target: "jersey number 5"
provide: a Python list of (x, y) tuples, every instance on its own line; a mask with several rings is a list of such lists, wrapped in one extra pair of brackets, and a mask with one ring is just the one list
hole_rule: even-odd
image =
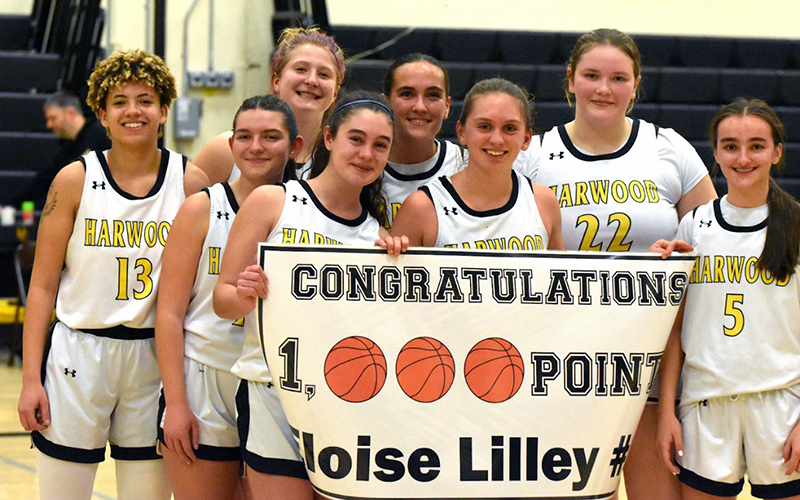
[[(613, 237), (606, 250), (612, 252), (624, 252), (630, 249), (631, 243), (623, 243), (630, 230), (631, 224), (631, 219), (624, 213), (618, 212), (609, 215), (607, 226), (616, 225), (617, 227)], [(576, 224), (576, 228), (582, 224), (586, 224), (586, 230), (580, 244), (580, 250), (587, 251), (603, 251), (601, 243), (593, 244), (598, 233), (600, 225), (599, 219), (594, 214), (585, 214), (578, 217)]]
[[(152, 263), (147, 258), (140, 258), (135, 261), (134, 268), (139, 270), (136, 281), (142, 285), (140, 290), (133, 289), (133, 299), (140, 300), (146, 298), (153, 292), (153, 282), (150, 276), (153, 269)], [(119, 270), (118, 277), (118, 292), (116, 300), (129, 300), (128, 280), (129, 262), (128, 258), (117, 257)]]
[(733, 324), (731, 328), (729, 328), (723, 325), (723, 331), (725, 335), (731, 337), (739, 335), (742, 331), (744, 326), (745, 320), (743, 312), (738, 306), (742, 305), (744, 298), (743, 294), (726, 294), (725, 315), (733, 318)]

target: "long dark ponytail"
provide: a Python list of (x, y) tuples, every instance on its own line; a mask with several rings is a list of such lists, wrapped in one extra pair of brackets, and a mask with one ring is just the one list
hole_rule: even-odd
[[(759, 258), (758, 267), (769, 272), (779, 281), (783, 281), (794, 274), (800, 255), (800, 204), (770, 177), (767, 201), (769, 216), (765, 245)], [(770, 127), (775, 147), (783, 145), (785, 140), (785, 130), (783, 124), (773, 109), (761, 99), (748, 99), (740, 97), (720, 110), (710, 124), (709, 133), (713, 149), (717, 148), (718, 129), (721, 122), (726, 118), (733, 116), (755, 116), (764, 120)], [(774, 168), (779, 171), (785, 162), (783, 154)]]

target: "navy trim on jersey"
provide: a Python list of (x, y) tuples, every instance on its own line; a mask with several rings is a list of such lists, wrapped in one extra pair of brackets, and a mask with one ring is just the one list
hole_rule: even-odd
[(202, 188), (201, 191), (205, 193), (209, 198), (210, 200), (210, 193), (209, 188), (205, 187), (207, 188)]
[(447, 145), (446, 141), (436, 141), (439, 145), (439, 156), (434, 166), (430, 170), (416, 174), (408, 175), (399, 172), (387, 164), (384, 170), (385, 173), (400, 181), (415, 181), (428, 179), (433, 177), (441, 168), (444, 162), (446, 155)]
[(78, 161), (83, 165), (84, 171), (85, 173), (87, 168), (85, 160), (83, 156), (82, 156), (77, 159), (77, 161)]
[(92, 329), (86, 328), (77, 328), (76, 330), (88, 334), (100, 337), (122, 340), (142, 340), (154, 338), (154, 328), (132, 328), (121, 325), (116, 325), (116, 326), (105, 328)]
[(258, 472), (307, 479), (308, 477), (305, 467), (302, 461), (261, 457), (247, 450), (246, 445), (249, 432), (250, 422), (249, 394), (248, 381), (242, 379), (236, 394), (237, 424), (240, 442), (241, 455), (244, 463)]
[(303, 462), (285, 459), (269, 458), (261, 457), (243, 449), (242, 459), (252, 469), (260, 473), (271, 474), (308, 480), (309, 479)]
[(240, 383), (235, 395), (236, 417), (240, 446), (241, 451), (244, 452), (249, 430), (250, 415), (248, 402), (249, 398), (249, 390), (247, 380), (241, 378)]
[(460, 208), (470, 215), (476, 217), (490, 217), (499, 215), (507, 212), (513, 208), (517, 201), (519, 193), (519, 185), (517, 177), (512, 169), (511, 173), (512, 181), (512, 191), (509, 200), (502, 206), (498, 208), (485, 211), (477, 211), (467, 206), (448, 179), (444, 176), (440, 177), (439, 180)]
[(307, 193), (316, 207), (327, 217), (337, 223), (350, 227), (357, 227), (366, 221), (368, 213), (363, 207), (360, 216), (355, 219), (345, 219), (334, 214), (325, 208), (313, 192), (311, 188), (305, 180), (299, 180), (300, 185)]
[(580, 160), (589, 162), (615, 159), (623, 156), (630, 151), (636, 141), (638, 134), (640, 124), (640, 120), (633, 120), (631, 132), (625, 144), (618, 150), (611, 153), (599, 155), (588, 155), (580, 151), (572, 142), (566, 130), (565, 125), (559, 125), (557, 129), (561, 139), (567, 150), (576, 158)]
[(55, 330), (56, 320), (49, 327), (44, 348), (43, 353), (41, 368), (41, 380), (43, 387), (45, 382), (46, 376), (47, 361), (52, 344), (52, 338)]
[(105, 458), (105, 447), (94, 449), (84, 449), (76, 448), (55, 444), (48, 440), (37, 431), (33, 431), (31, 435), (33, 443), (37, 449), (46, 455), (57, 459), (77, 463), (83, 463), (90, 464), (103, 462)]
[(427, 186), (422, 186), (418, 188), (418, 190), (424, 192), (433, 203), (433, 201), (432, 194)]
[(755, 498), (770, 499), (786, 498), (800, 494), (800, 480), (796, 480), (785, 483), (766, 485), (758, 485), (751, 483), (751, 493)]
[(238, 213), (239, 207), (234, 194), (228, 182), (221, 183), (223, 187), (228, 201), (234, 213)]
[[(195, 456), (200, 459), (210, 461), (217, 461), (221, 462), (228, 461), (241, 461), (241, 451), (239, 447), (222, 447), (200, 444), (198, 448), (194, 450)], [(160, 392), (158, 413), (157, 420), (157, 438), (163, 447), (169, 449), (165, 441), (164, 430), (161, 426), (166, 406), (163, 387)]]
[(765, 228), (768, 226), (769, 218), (767, 218), (759, 224), (752, 226), (734, 226), (725, 221), (721, 209), (721, 199), (715, 199), (713, 205), (715, 218), (722, 228), (725, 230), (736, 233), (742, 233), (755, 232)]
[(170, 154), (168, 150), (161, 148), (161, 158), (159, 168), (158, 176), (153, 186), (147, 194), (141, 197), (135, 196), (122, 190), (115, 181), (111, 174), (105, 157), (101, 152), (97, 151), (93, 152), (97, 157), (104, 173), (113, 189), (121, 196), (130, 200), (139, 200), (146, 199), (153, 196), (158, 193), (162, 186), (166, 176), (169, 159)]
[(123, 447), (111, 444), (110, 449), (110, 453), (111, 457), (117, 460), (137, 461), (150, 460), (159, 460), (163, 458), (157, 453), (156, 446), (138, 447)]
[(185, 155), (181, 155), (182, 159), (182, 168), (185, 174), (186, 166), (187, 168), (188, 159)]
[(680, 464), (676, 464), (681, 471), (677, 476), (681, 483), (685, 484), (699, 491), (712, 495), (730, 497), (738, 495), (742, 490), (744, 482), (743, 478), (736, 483), (727, 483), (711, 480), (703, 477), (683, 467)]

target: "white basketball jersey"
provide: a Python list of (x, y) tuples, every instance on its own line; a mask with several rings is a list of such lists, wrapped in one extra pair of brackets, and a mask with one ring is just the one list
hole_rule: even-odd
[(383, 191), (386, 197), (389, 228), (400, 207), (407, 197), (421, 186), (430, 182), (439, 176), (449, 176), (463, 168), (464, 160), (461, 150), (457, 145), (445, 140), (436, 140), (437, 147), (436, 152), (429, 160), (416, 164), (397, 164), (389, 162), (384, 170), (383, 179)]
[(512, 169), (512, 193), (507, 203), (502, 207), (487, 211), (476, 211), (467, 206), (455, 190), (448, 177), (440, 177), (436, 181), (421, 188), (432, 199), (438, 221), (438, 233), (435, 247), (501, 250), (541, 250), (547, 248), (549, 238), (537, 206), (530, 181)]
[(90, 152), (80, 159), (86, 168), (83, 190), (72, 233), (69, 240), (56, 303), (58, 319), (72, 329), (97, 329), (121, 325), (132, 328), (154, 328), (157, 290), (161, 267), (161, 256), (173, 220), (185, 197), (183, 179), (186, 157), (162, 148), (158, 178), (148, 194), (140, 198), (123, 191), (112, 178), (104, 152)]
[(765, 243), (768, 212), (767, 206), (745, 209), (732, 206), (725, 198), (708, 203), (685, 215), (677, 236), (692, 244), (699, 255), (692, 272), (687, 290), (682, 333), (682, 347), (686, 355), (685, 360), (681, 404), (685, 405), (710, 398), (765, 391), (795, 386), (800, 380), (800, 283), (797, 278), (797, 271), (789, 279), (779, 282), (766, 271), (759, 270), (756, 265)]
[[(379, 235), (380, 226), (377, 220), (364, 210), (358, 218), (350, 220), (339, 217), (327, 210), (316, 197), (305, 180), (285, 182), (285, 200), (282, 213), (276, 225), (267, 238), (266, 242), (294, 245), (305, 245), (309, 244), (328, 245), (373, 246)], [(264, 358), (255, 320), (255, 310), (245, 318), (245, 344), (241, 356), (232, 370), (239, 377), (247, 380), (266, 383), (272, 380)]]
[(699, 182), (708, 173), (690, 144), (670, 129), (662, 129), (641, 120), (634, 120), (629, 138), (619, 150), (609, 154), (591, 155), (581, 151), (572, 143), (563, 124), (541, 135), (540, 162), (537, 176), (532, 179), (553, 189), (561, 209), (563, 238), (567, 250), (622, 251), (646, 251), (658, 238), (673, 239), (678, 225), (678, 214), (676, 206), (681, 197)]
[(184, 321), (185, 337), (185, 356), (205, 365), (221, 370), (229, 371), (240, 355), (244, 339), (243, 319), (235, 321), (218, 317), (213, 311), (213, 291), (218, 279), (220, 266), (231, 225), (239, 208), (233, 192), (228, 183), (219, 183), (207, 189), (210, 200), (209, 224), (196, 274), (191, 298)]

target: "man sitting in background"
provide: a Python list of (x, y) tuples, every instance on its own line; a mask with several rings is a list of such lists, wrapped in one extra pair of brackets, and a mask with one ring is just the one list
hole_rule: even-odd
[(60, 140), (60, 150), (50, 163), (44, 162), (39, 168), (36, 175), (17, 198), (15, 205), (19, 206), (22, 201), (33, 200), (37, 209), (41, 209), (46, 199), (46, 195), (50, 185), (55, 176), (62, 167), (70, 163), (90, 150), (104, 150), (111, 147), (111, 143), (101, 123), (92, 115), (86, 118), (83, 113), (80, 101), (76, 96), (67, 91), (59, 91), (45, 101), (43, 108), (47, 128), (55, 134)]

